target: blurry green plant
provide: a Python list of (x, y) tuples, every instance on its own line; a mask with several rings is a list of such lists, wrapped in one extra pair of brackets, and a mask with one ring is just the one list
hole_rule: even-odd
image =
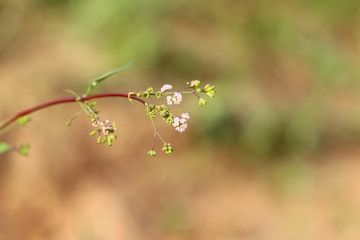
[[(88, 87), (84, 94), (79, 95), (73, 91), (68, 90), (66, 91), (76, 96), (74, 97), (57, 99), (43, 103), (17, 113), (0, 123), (0, 131), (8, 127), (11, 123), (16, 122), (21, 126), (25, 126), (31, 120), (28, 115), (36, 111), (59, 104), (76, 102), (80, 104), (82, 111), (90, 118), (92, 125), (96, 129), (90, 132), (90, 136), (97, 136), (97, 143), (102, 144), (113, 145), (113, 141), (117, 138), (115, 133), (117, 129), (115, 122), (105, 121), (101, 120), (99, 115), (100, 111), (96, 107), (96, 103), (93, 99), (112, 97), (117, 97), (128, 98), (129, 101), (137, 101), (145, 105), (146, 113), (150, 120), (154, 131), (152, 147), (148, 154), (150, 156), (156, 156), (155, 145), (155, 141), (157, 137), (162, 141), (163, 146), (162, 150), (167, 154), (171, 154), (174, 150), (170, 143), (164, 140), (159, 133), (156, 128), (153, 120), (156, 116), (160, 116), (168, 125), (172, 125), (178, 132), (184, 132), (187, 128), (190, 117), (188, 113), (182, 113), (179, 117), (170, 112), (169, 106), (182, 103), (183, 94), (194, 94), (198, 100), (199, 106), (204, 106), (208, 102), (199, 94), (205, 94), (212, 98), (215, 96), (215, 87), (207, 84), (202, 88), (200, 80), (194, 80), (187, 83), (189, 89), (185, 91), (169, 91), (173, 88), (171, 84), (166, 84), (159, 90), (150, 87), (144, 91), (124, 93), (110, 93), (92, 94), (93, 90), (102, 82), (113, 75), (129, 67), (131, 63), (125, 65), (108, 72), (95, 79), (89, 81)], [(24, 156), (27, 156), (30, 148), (30, 144), (22, 144), (17, 148), (11, 147), (8, 143), (0, 142), (0, 154), (13, 150)], [(144, 100), (152, 97), (159, 98), (166, 97), (167, 104), (156, 105)], [(72, 117), (66, 125), (70, 126), (72, 122), (80, 113)]]

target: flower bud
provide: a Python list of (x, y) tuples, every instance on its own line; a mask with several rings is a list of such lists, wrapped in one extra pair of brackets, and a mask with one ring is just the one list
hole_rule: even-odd
[(199, 98), (199, 106), (205, 106), (207, 104), (207, 100), (203, 98)]
[(148, 150), (148, 155), (151, 156), (156, 156), (156, 154), (155, 150), (150, 150), (149, 152)]

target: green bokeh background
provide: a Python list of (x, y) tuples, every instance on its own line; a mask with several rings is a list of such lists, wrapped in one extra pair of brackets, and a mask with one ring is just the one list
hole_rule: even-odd
[[(119, 172), (117, 179), (136, 187), (136, 176), (143, 173), (145, 181), (154, 181), (155, 188), (144, 183), (135, 198), (149, 197), (153, 206), (142, 205), (136, 216), (150, 239), (230, 239), (219, 233), (219, 238), (211, 238), (205, 234), (197, 233), (197, 224), (188, 220), (193, 212), (188, 213), (183, 195), (192, 199), (194, 192), (208, 189), (214, 173), (221, 189), (232, 188), (231, 180), (250, 175), (257, 181), (271, 182), (270, 194), (285, 194), (285, 201), (296, 202), (295, 197), (314, 203), (305, 197), (316, 191), (316, 181), (332, 174), (314, 173), (333, 157), (341, 161), (347, 154), (354, 155), (351, 159), (356, 160), (360, 139), (360, 5), (358, 1), (260, 0), (256, 1), (216, 0), (133, 0), (1, 0), (0, 5), (0, 63), (4, 63), (1, 71), (7, 76), (17, 75), (13, 84), (5, 78), (1, 80), (4, 102), (11, 102), (0, 109), (1, 116), (7, 116), (17, 110), (61, 95), (63, 88), (81, 92), (86, 86), (87, 80), (130, 61), (136, 62), (131, 68), (102, 83), (98, 91), (139, 91), (151, 86), (159, 88), (167, 82), (181, 88), (189, 80), (197, 79), (216, 86), (216, 97), (203, 108), (196, 107), (196, 99), (190, 98), (177, 110), (190, 112), (191, 122), (188, 131), (182, 136), (169, 133), (172, 129), (160, 127), (177, 151), (169, 158), (175, 158), (175, 163), (154, 163), (141, 165), (151, 144), (151, 128), (144, 130), (148, 122), (139, 119), (142, 109), (138, 105), (128, 112), (124, 134), (116, 143), (120, 150), (96, 149), (87, 138), (86, 118), (80, 119), (73, 132), (53, 129), (67, 120), (60, 112), (73, 113), (75, 108), (54, 110), (48, 115), (38, 115), (42, 122), (28, 128), (45, 127), (49, 136), (34, 138), (30, 129), (29, 138), (35, 148), (32, 159), (53, 158), (59, 160), (44, 164), (46, 175), (60, 189), (54, 192), (73, 192), (64, 185), (94, 176), (108, 176), (93, 170), (99, 168)], [(357, 198), (339, 194), (340, 199), (328, 200), (335, 226), (331, 236), (342, 236), (358, 219), (352, 215), (351, 201)], [(291, 215), (289, 225), (283, 228), (291, 232), (311, 232), (306, 224), (307, 216)], [(106, 100), (102, 105), (106, 116), (112, 117), (119, 105)], [(20, 130), (5, 135), (5, 140), (19, 142), (23, 136)], [(177, 193), (172, 197), (160, 200), (152, 195), (168, 193), (174, 187)], [(319, 198), (331, 199), (339, 190), (325, 190)], [(60, 55), (42, 57), (41, 52), (59, 48)], [(59, 155), (65, 150), (70, 152), (62, 166)], [(310, 233), (293, 239), (320, 239)], [(273, 237), (258, 239), (287, 239), (285, 232), (278, 230), (283, 238)], [(10, 162), (16, 157), (10, 153), (3, 157)], [(234, 234), (235, 239), (246, 239), (245, 235)], [(173, 176), (165, 171), (177, 167)], [(34, 61), (37, 53), (43, 61)], [(47, 141), (47, 150), (39, 147)], [(159, 156), (160, 161), (168, 161), (167, 157)], [(9, 69), (7, 63), (12, 62), (14, 67)], [(57, 61), (57, 56), (62, 56), (65, 60)], [(21, 94), (19, 98), (13, 99), (14, 94)], [(11, 163), (3, 167), (5, 173)], [(128, 108), (126, 100), (121, 107)], [(114, 163), (119, 157), (124, 161)], [(102, 164), (99, 159), (109, 159)], [(134, 133), (140, 125), (140, 133)], [(40, 131), (39, 136), (47, 135)], [(50, 139), (59, 139), (55, 143)]]

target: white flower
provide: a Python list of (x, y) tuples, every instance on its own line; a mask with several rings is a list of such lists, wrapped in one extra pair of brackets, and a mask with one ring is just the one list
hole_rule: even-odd
[(176, 130), (180, 132), (184, 132), (188, 126), (188, 124), (186, 123), (183, 124), (175, 128)]
[(168, 84), (167, 84), (163, 85), (163, 86), (160, 91), (163, 92), (167, 90), (168, 90), (172, 89), (172, 85)]
[(188, 113), (183, 113), (182, 112), (181, 117), (185, 119), (190, 119), (190, 117)]
[(190, 117), (188, 113), (183, 113), (182, 112), (181, 117), (176, 117), (175, 116), (174, 121), (172, 125), (176, 128), (174, 129), (180, 132), (184, 132), (188, 126), (187, 121)]
[(171, 96), (167, 96), (167, 103), (168, 105), (172, 105), (173, 104), (172, 99), (172, 97)]
[(180, 104), (182, 100), (182, 96), (180, 92), (175, 92), (173, 96), (167, 96), (167, 101), (168, 105), (176, 104)]
[(187, 120), (188, 119), (181, 118), (180, 121), (181, 124), (184, 124)]
[(172, 99), (175, 105), (176, 104), (180, 104), (182, 100), (182, 96), (180, 92), (175, 92), (173, 97), (172, 98)]
[(175, 127), (179, 126), (180, 124), (180, 118), (179, 117), (175, 117), (174, 120), (173, 124), (171, 124)]

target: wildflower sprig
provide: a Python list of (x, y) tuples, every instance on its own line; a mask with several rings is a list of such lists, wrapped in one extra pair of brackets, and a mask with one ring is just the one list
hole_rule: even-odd
[(154, 149), (154, 145), (156, 137), (159, 137), (164, 144), (162, 150), (168, 154), (173, 152), (173, 148), (172, 148), (170, 143), (164, 141), (156, 129), (153, 120), (156, 116), (160, 116), (168, 125), (172, 125), (176, 131), (183, 132), (188, 128), (188, 121), (190, 117), (189, 113), (182, 113), (177, 116), (170, 111), (170, 105), (177, 105), (181, 103), (183, 99), (183, 94), (194, 94), (198, 98), (198, 102), (199, 106), (204, 106), (207, 104), (207, 100), (199, 95), (204, 93), (210, 97), (210, 98), (214, 98), (215, 94), (215, 87), (207, 83), (204, 87), (201, 87), (201, 82), (198, 80), (194, 80), (187, 83), (190, 90), (178, 91), (169, 91), (173, 89), (173, 85), (167, 84), (163, 85), (157, 92), (154, 88), (150, 87), (147, 90), (136, 93), (137, 97), (149, 98), (153, 97), (160, 98), (166, 95), (166, 103), (156, 105), (146, 102), (146, 114), (150, 119), (152, 123), (154, 131), (154, 137), (153, 144), (151, 150), (149, 150), (148, 155), (153, 156), (157, 155)]
[[(185, 131), (188, 127), (188, 122), (190, 118), (190, 114), (186, 112), (179, 114), (175, 114), (169, 109), (174, 105), (179, 105), (183, 100), (183, 94), (193, 94), (197, 97), (199, 106), (203, 106), (207, 104), (207, 100), (200, 95), (205, 94), (212, 98), (215, 96), (215, 87), (208, 84), (201, 88), (201, 82), (197, 80), (190, 81), (186, 90), (180, 90), (174, 91), (172, 85), (168, 84), (163, 85), (158, 91), (151, 87), (147, 88), (145, 91), (124, 93), (108, 93), (92, 94), (95, 88), (106, 79), (131, 65), (130, 63), (104, 74), (97, 78), (89, 81), (89, 84), (85, 92), (81, 96), (72, 91), (67, 91), (74, 95), (74, 97), (62, 98), (43, 103), (17, 113), (0, 123), (0, 133), (12, 123), (17, 121), (20, 126), (26, 125), (30, 120), (29, 115), (37, 111), (60, 104), (69, 103), (79, 103), (81, 109), (89, 118), (91, 125), (94, 129), (90, 132), (89, 136), (97, 136), (97, 143), (113, 146), (113, 141), (117, 139), (116, 132), (118, 128), (116, 123), (109, 120), (101, 121), (100, 112), (96, 107), (95, 99), (114, 97), (121, 97), (144, 104), (146, 113), (151, 122), (154, 132), (152, 146), (147, 155), (154, 156), (157, 154), (155, 148), (156, 139), (160, 139), (162, 143), (162, 151), (166, 154), (171, 154), (174, 150), (170, 142), (164, 140), (157, 130), (154, 121), (155, 117), (160, 117), (164, 122), (173, 127), (177, 131), (181, 133)], [(0, 141), (0, 154), (8, 151), (15, 150), (22, 155), (27, 156), (30, 146), (29, 144), (22, 144), (19, 148), (12, 147), (8, 144)], [(151, 98), (164, 99), (163, 103), (155, 104), (150, 102)], [(76, 117), (82, 113), (80, 112), (70, 119), (67, 124), (69, 126)]]

